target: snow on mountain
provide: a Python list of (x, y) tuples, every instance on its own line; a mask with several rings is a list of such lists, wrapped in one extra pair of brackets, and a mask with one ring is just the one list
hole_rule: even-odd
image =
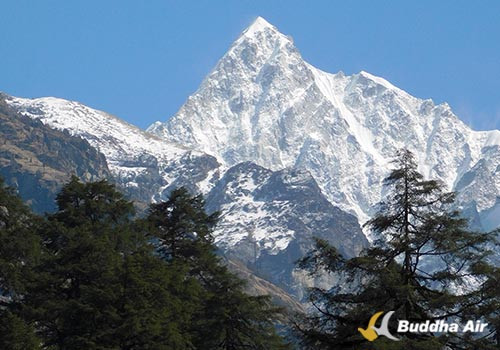
[[(196, 183), (188, 183), (181, 180), (187, 178), (181, 176), (195, 168), (195, 164), (199, 165), (205, 160), (218, 165), (214, 158), (200, 152), (194, 151), (146, 132), (122, 120), (104, 112), (93, 109), (77, 102), (51, 97), (32, 99), (9, 97), (5, 101), (17, 111), (34, 119), (38, 119), (43, 123), (55, 129), (66, 130), (72, 135), (80, 136), (105, 155), (110, 170), (118, 182), (127, 189), (132, 196), (146, 202), (163, 198), (168, 194), (174, 183), (180, 186), (186, 185), (197, 192)], [(195, 181), (205, 181), (204, 185), (206, 192), (213, 184), (200, 173)]]
[[(383, 196), (382, 179), (387, 175), (391, 160), (397, 150), (403, 147), (411, 149), (417, 156), (420, 171), (427, 177), (441, 179), (450, 189), (456, 189), (463, 176), (479, 165), (481, 161), (497, 164), (500, 142), (499, 131), (473, 131), (455, 116), (447, 104), (434, 105), (433, 101), (416, 98), (383, 79), (364, 72), (348, 76), (342, 73), (332, 74), (324, 72), (305, 62), (289, 37), (281, 33), (273, 26), (260, 17), (241, 34), (196, 91), (172, 118), (163, 123), (157, 121), (147, 130), (165, 139), (213, 155), (225, 166), (229, 167), (244, 161), (250, 161), (274, 171), (292, 167), (308, 169), (331, 203), (353, 213), (363, 222), (373, 215), (375, 205)], [(495, 179), (476, 175), (474, 188), (460, 194), (461, 205), (475, 204), (478, 211), (485, 213), (494, 206), (499, 195), (498, 172), (488, 171)]]
[(162, 159), (174, 158), (182, 153), (186, 152), (186, 148), (151, 135), (138, 128), (104, 112), (93, 109), (77, 102), (51, 97), (32, 99), (18, 98), (14, 97), (7, 101), (14, 108), (56, 129), (67, 130), (73, 135), (81, 136), (89, 140), (93, 146), (99, 149), (106, 157), (111, 167), (120, 165), (125, 159), (133, 159), (146, 153)]
[[(219, 246), (232, 248), (246, 239), (254, 240), (259, 247), (255, 254), (259, 255), (264, 250), (271, 254), (284, 250), (296, 235), (321, 236), (332, 241), (336, 240), (335, 245), (340, 246), (343, 241), (342, 251), (349, 256), (357, 255), (365, 245), (365, 240), (354, 216), (346, 213), (335, 207), (325, 198), (313, 177), (306, 170), (288, 169), (274, 172), (250, 162), (243, 162), (230, 168), (207, 196), (207, 207), (209, 211), (222, 211), (220, 223), (215, 232), (216, 242)], [(348, 245), (346, 240), (355, 240), (354, 244)], [(349, 222), (348, 228), (342, 226), (345, 222)], [(332, 233), (336, 231), (342, 231), (342, 235)], [(344, 215), (341, 220), (333, 219)], [(324, 224), (327, 220), (331, 224)]]
[(172, 118), (165, 122), (156, 122), (146, 132), (117, 118), (78, 103), (55, 98), (30, 99), (7, 97), (6, 102), (17, 111), (49, 126), (83, 138), (105, 155), (109, 168), (117, 182), (134, 198), (146, 203), (164, 199), (174, 187), (185, 186), (193, 193), (204, 193), (207, 197), (207, 209), (221, 211), (221, 220), (215, 232), (215, 241), (226, 253), (300, 298), (305, 286), (312, 283), (294, 269), (294, 262), (312, 248), (314, 235), (326, 239), (348, 256), (355, 255), (368, 244), (359, 226), (374, 214), (375, 206), (384, 196), (382, 181), (389, 171), (391, 160), (398, 149), (406, 146), (416, 154), (420, 170), (426, 177), (440, 179), (451, 189), (457, 190), (459, 203), (477, 228), (490, 229), (500, 226), (500, 131), (473, 131), (456, 117), (447, 104), (436, 105), (431, 101), (414, 97), (383, 79), (364, 72), (348, 76), (341, 72), (334, 74), (324, 72), (304, 61), (290, 38), (259, 17), (233, 44), (196, 91)]
[(207, 196), (207, 208), (210, 212), (220, 211), (221, 215), (219, 223), (214, 233), (216, 243), (228, 256), (249, 266), (259, 275), (264, 276), (269, 280), (300, 299), (304, 296), (305, 286), (311, 286), (314, 282), (306, 282), (295, 267), (295, 262), (309, 252), (314, 246), (313, 236), (325, 239), (347, 256), (356, 256), (368, 243), (355, 217), (332, 205), (321, 192), (316, 182), (308, 171), (297, 169), (285, 169), (274, 172), (250, 162), (242, 162), (230, 168)]
[(458, 200), (462, 203), (472, 202), (479, 212), (479, 217), (481, 224), (481, 228), (485, 230), (492, 230), (500, 226), (500, 147), (492, 142), (491, 146), (488, 145), (483, 148), (482, 153), (483, 157), (456, 182), (455, 189), (458, 193)]

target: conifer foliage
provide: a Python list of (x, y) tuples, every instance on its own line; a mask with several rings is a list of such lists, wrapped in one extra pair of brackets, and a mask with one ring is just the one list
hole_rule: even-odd
[(192, 311), (194, 316), (190, 324), (190, 330), (194, 347), (200, 349), (223, 349), (227, 350), (246, 349), (283, 349), (288, 348), (275, 332), (275, 318), (280, 310), (271, 305), (269, 298), (265, 296), (250, 296), (243, 292), (244, 288), (243, 282), (230, 273), (217, 256), (211, 233), (217, 221), (218, 213), (207, 215), (204, 210), (204, 201), (201, 195), (191, 196), (184, 187), (173, 191), (166, 202), (151, 205), (148, 219), (150, 229), (149, 236), (157, 238), (160, 251), (169, 266), (183, 266), (186, 270), (187, 274), (198, 286), (196, 297), (200, 301)]
[(21, 201), (10, 188), (6, 188), (2, 179), (0, 177), (0, 349), (22, 350), (27, 349), (38, 349), (39, 341), (35, 335), (34, 330), (27, 322), (16, 313), (15, 305), (22, 299), (27, 287), (25, 282), (26, 278), (32, 275), (32, 269), (38, 262), (40, 255), (40, 239), (35, 233), (39, 221)]
[(175, 190), (166, 202), (152, 205), (147, 217), (136, 219), (132, 203), (127, 201), (107, 180), (84, 184), (74, 177), (61, 191), (57, 198), (58, 211), (43, 218), (34, 216), (11, 191), (0, 184), (0, 310), (0, 349), (32, 349), (68, 350), (75, 349), (165, 349), (286, 349), (285, 342), (275, 333), (277, 311), (266, 298), (245, 295), (242, 282), (226, 270), (215, 253), (211, 231), (218, 216), (205, 214), (203, 198), (191, 196), (185, 189)]
[[(317, 240), (316, 249), (300, 261), (299, 265), (314, 274), (321, 271), (333, 274), (339, 281), (338, 286), (328, 290), (316, 289), (311, 290), (310, 299), (317, 312), (297, 325), (305, 345), (314, 349), (492, 349), (498, 346), (499, 269), (487, 263), (495, 242), (494, 233), (469, 232), (467, 223), (453, 207), (454, 194), (445, 192), (440, 182), (424, 179), (417, 169), (413, 154), (407, 150), (401, 150), (394, 162), (396, 167), (385, 180), (389, 193), (385, 201), (380, 205), (378, 214), (366, 224), (379, 237), (374, 245), (358, 257), (347, 260), (324, 241)], [(481, 334), (461, 333), (413, 333), (397, 334), (401, 341), (394, 341), (382, 336), (370, 343), (358, 333), (358, 327), (365, 328), (373, 314), (380, 311), (388, 312), (395, 310), (390, 329), (395, 335), (396, 320), (401, 319), (416, 322), (443, 320), (460, 323), (469, 320), (482, 320), (489, 323), (488, 329)]]

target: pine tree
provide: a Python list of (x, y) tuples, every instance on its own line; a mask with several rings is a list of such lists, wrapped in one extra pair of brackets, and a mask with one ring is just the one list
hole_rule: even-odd
[[(356, 258), (346, 259), (324, 241), (318, 240), (316, 250), (301, 260), (300, 266), (309, 270), (313, 274), (320, 270), (334, 274), (339, 281), (338, 286), (327, 290), (316, 288), (311, 291), (310, 300), (317, 312), (296, 327), (301, 331), (303, 343), (315, 349), (443, 349), (445, 345), (450, 349), (495, 349), (495, 333), (498, 328), (498, 312), (493, 308), (499, 304), (498, 269), (487, 264), (489, 252), (486, 244), (493, 244), (494, 235), (469, 231), (467, 223), (453, 208), (454, 194), (444, 192), (442, 184), (434, 180), (425, 181), (417, 169), (413, 154), (407, 150), (402, 150), (395, 161), (396, 167), (384, 181), (390, 191), (388, 197), (381, 205), (378, 214), (366, 224), (380, 237), (373, 246)], [(370, 317), (377, 312), (395, 310), (394, 319), (403, 319), (415, 322), (442, 320), (461, 322), (471, 319), (483, 318), (497, 323), (497, 328), (490, 326), (491, 333), (471, 337), (466, 334), (422, 334), (410, 333), (400, 334), (401, 340), (397, 342), (381, 337), (369, 344), (356, 329), (367, 326)], [(394, 324), (390, 328), (394, 334)]]
[(135, 254), (128, 256), (125, 260), (122, 274), (120, 276), (120, 282), (121, 294), (118, 300), (116, 311), (118, 320), (115, 324), (116, 328), (105, 337), (107, 344), (112, 344), (120, 349), (168, 349), (188, 350), (193, 349), (191, 335), (189, 330), (197, 300), (196, 296), (199, 286), (192, 280), (186, 279), (187, 271), (180, 269), (171, 269), (157, 256), (150, 251), (146, 254)]
[(6, 310), (0, 310), (0, 348), (6, 350), (36, 350), (40, 349), (40, 340), (35, 335), (33, 327), (27, 324), (18, 316)]
[(31, 268), (36, 262), (39, 257), (40, 247), (40, 241), (35, 232), (40, 220), (36, 215), (32, 214), (28, 207), (20, 200), (11, 188), (5, 186), (3, 181), (0, 177), (0, 297), (14, 299), (24, 290), (24, 280), (23, 276), (29, 274)]
[(34, 324), (45, 349), (191, 349), (189, 337), (184, 331), (186, 325), (182, 323), (190, 319), (184, 300), (191, 294), (184, 280), (185, 272), (168, 269), (165, 263), (154, 251), (153, 247), (142, 234), (145, 230), (132, 220), (133, 206), (112, 185), (105, 181), (84, 184), (74, 177), (61, 191), (57, 198), (59, 210), (50, 216), (40, 232), (45, 248), (41, 263), (36, 266), (36, 275), (30, 282), (22, 303), (23, 316)]
[(33, 215), (12, 192), (0, 186), (0, 261), (1, 304), (0, 309), (0, 349), (32, 349), (68, 350), (77, 349), (113, 349), (134, 350), (151, 349), (174, 350), (213, 349), (285, 349), (284, 340), (276, 334), (275, 323), (279, 314), (267, 297), (251, 297), (245, 293), (243, 282), (230, 273), (217, 256), (211, 232), (218, 214), (206, 215), (202, 196), (190, 196), (185, 189), (175, 190), (167, 202), (152, 205), (149, 215), (144, 219), (135, 219), (133, 206), (107, 180), (83, 184), (74, 176), (57, 197), (58, 210), (44, 219)]
[(206, 286), (206, 292), (203, 299), (203, 306), (194, 324), (196, 328), (195, 337), (195, 342), (198, 348), (229, 350), (245, 349), (266, 350), (290, 349), (283, 338), (276, 333), (276, 326), (282, 311), (273, 305), (268, 296), (250, 296), (244, 292), (244, 283), (226, 270), (221, 269), (210, 284)]
[(27, 206), (17, 197), (12, 189), (5, 186), (3, 181), (0, 177), (0, 349), (37, 349), (37, 342), (32, 325), (25, 322), (19, 315), (19, 304), (22, 300), (27, 288), (27, 279), (33, 275), (33, 267), (37, 264), (40, 254), (40, 241), (35, 232), (40, 220), (37, 216), (32, 214)]
[[(202, 195), (191, 196), (186, 188), (180, 188), (172, 191), (167, 201), (151, 205), (147, 220), (151, 228), (150, 235), (159, 239), (159, 249), (161, 253), (167, 261), (182, 261), (186, 263), (190, 266), (194, 273), (198, 272), (200, 266), (207, 265), (212, 266), (218, 262), (215, 256), (215, 247), (213, 243), (212, 231), (218, 219), (218, 213), (214, 213), (210, 215), (206, 213), (204, 207), (205, 204)], [(205, 259), (209, 261), (202, 261)]]
[(148, 221), (151, 229), (150, 236), (159, 239), (159, 250), (170, 266), (177, 268), (184, 267), (200, 287), (197, 295), (198, 301), (191, 322), (190, 332), (193, 336), (193, 344), (196, 349), (218, 349), (225, 350), (248, 349), (284, 349), (288, 347), (284, 341), (276, 332), (276, 324), (280, 310), (272, 306), (267, 296), (250, 296), (244, 292), (244, 283), (228, 271), (216, 254), (216, 248), (213, 242), (212, 232), (218, 218), (218, 212), (208, 215), (204, 208), (203, 196), (191, 196), (184, 187), (172, 192), (169, 198), (166, 202), (151, 205)]

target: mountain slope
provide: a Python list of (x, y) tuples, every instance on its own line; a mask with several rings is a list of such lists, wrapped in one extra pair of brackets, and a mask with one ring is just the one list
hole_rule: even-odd
[[(435, 105), (432, 101), (415, 98), (383, 79), (364, 72), (348, 76), (342, 73), (330, 74), (322, 71), (305, 62), (289, 37), (285, 36), (262, 18), (258, 18), (234, 43), (197, 90), (170, 120), (153, 124), (148, 130), (163, 138), (213, 155), (224, 165), (231, 166), (248, 160), (274, 171), (289, 167), (304, 168), (311, 173), (329, 200), (334, 204), (354, 214), (363, 222), (373, 215), (375, 205), (383, 196), (382, 182), (395, 151), (405, 146), (417, 153), (420, 169), (426, 177), (441, 179), (450, 189), (455, 189), (461, 178), (481, 160), (494, 160), (500, 151), (500, 131), (477, 132), (472, 130), (457, 118), (447, 104)], [(482, 183), (475, 187), (489, 191), (470, 191), (460, 196), (462, 206), (474, 204), (478, 211), (483, 213), (493, 207), (500, 193), (498, 185), (491, 186)]]
[(286, 169), (274, 172), (250, 162), (244, 162), (230, 168), (213, 188), (207, 196), (207, 210), (212, 211), (221, 211), (221, 217), (214, 233), (216, 243), (229, 257), (243, 262), (259, 275), (265, 278), (294, 295), (300, 300), (304, 294), (304, 287), (313, 285), (315, 281), (307, 281), (295, 268), (295, 262), (315, 247), (313, 237), (322, 238), (339, 249), (342, 254), (350, 257), (358, 255), (362, 249), (368, 247), (368, 243), (355, 217), (334, 206), (325, 198), (314, 179), (306, 170)]
[[(34, 99), (7, 97), (6, 101), (8, 105), (19, 113), (40, 121), (44, 124), (58, 130), (67, 130), (71, 135), (80, 136), (105, 155), (110, 170), (116, 181), (133, 198), (142, 202), (144, 206), (154, 200), (164, 198), (170, 191), (174, 185), (180, 186), (185, 185), (195, 192), (200, 191), (197, 187), (198, 182), (208, 190), (211, 185), (210, 179), (206, 179), (210, 170), (219, 166), (214, 158), (200, 152), (193, 151), (185, 147), (161, 139), (107, 113), (90, 108), (80, 103), (51, 97)], [(200, 174), (194, 179), (180, 176), (196, 168), (203, 162), (212, 164), (210, 168), (205, 172), (198, 170)], [(212, 172), (210, 176), (218, 176)]]
[(41, 122), (20, 114), (8, 106), (5, 100), (6, 96), (0, 93), (0, 175), (5, 179), (7, 184), (16, 189), (21, 197), (38, 213), (54, 210), (56, 206), (55, 197), (62, 185), (74, 175), (85, 181), (95, 181), (100, 179), (112, 177), (107, 165), (105, 157), (95, 149), (86, 141), (78, 137), (71, 136), (69, 133), (56, 130), (42, 124)]
[(28, 99), (8, 97), (5, 102), (17, 113), (39, 120), (46, 126), (84, 138), (104, 155), (114, 178), (135, 199), (147, 203), (164, 199), (174, 187), (185, 186), (193, 193), (206, 194), (208, 210), (221, 210), (221, 222), (215, 232), (216, 243), (230, 257), (300, 298), (304, 286), (332, 281), (310, 281), (294, 268), (293, 262), (312, 247), (312, 236), (319, 236), (328, 240), (347, 256), (355, 255), (368, 244), (358, 225), (372, 216), (376, 205), (384, 196), (383, 179), (388, 173), (393, 154), (402, 147), (411, 148), (417, 155), (420, 169), (426, 177), (440, 179), (450, 188), (458, 191), (459, 204), (474, 221), (475, 228), (490, 229), (500, 226), (500, 131), (475, 132), (460, 121), (446, 104), (436, 105), (430, 100), (423, 100), (412, 96), (383, 79), (364, 72), (352, 75), (326, 73), (305, 62), (290, 38), (259, 17), (234, 43), (197, 90), (171, 119), (164, 123), (156, 122), (145, 132), (104, 112), (98, 111), (78, 103), (54, 98)]

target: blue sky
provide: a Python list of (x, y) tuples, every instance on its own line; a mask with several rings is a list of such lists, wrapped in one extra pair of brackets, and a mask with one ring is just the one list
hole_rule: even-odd
[(310, 63), (328, 72), (344, 71), (348, 75), (363, 70), (383, 77), (417, 97), (430, 98), (437, 102), (447, 101), (461, 118), (476, 129), (500, 128), (500, 1), (424, 1), (290, 1), (177, 1), (51, 0), (37, 1), (4, 1), (0, 9), (0, 91), (23, 97), (55, 96), (79, 101), (93, 107), (107, 111), (141, 127), (146, 127), (156, 120), (167, 120), (196, 88), (241, 31), (260, 15), (292, 37), (303, 56)]

